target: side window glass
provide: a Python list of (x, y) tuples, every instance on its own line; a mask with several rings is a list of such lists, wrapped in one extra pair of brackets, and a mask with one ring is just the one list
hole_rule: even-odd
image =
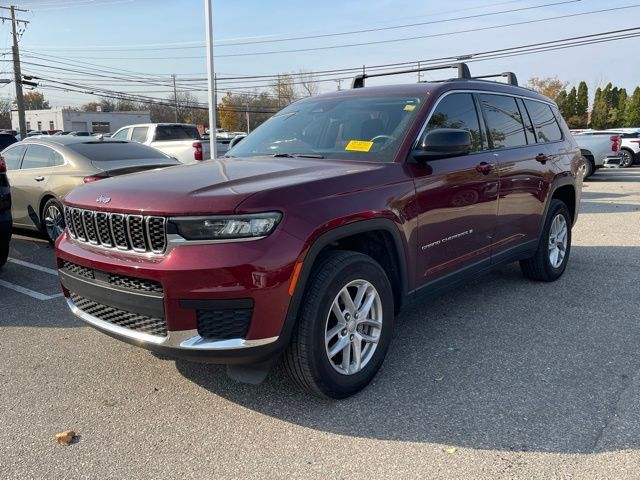
[(133, 130), (131, 137), (131, 140), (136, 142), (143, 143), (146, 141), (148, 131), (148, 127), (134, 127)]
[(536, 144), (534, 129), (529, 116), (522, 99), (518, 98), (517, 101), (518, 107), (524, 123), (526, 139), (528, 144)]
[(62, 166), (64, 164), (64, 160), (63, 156), (59, 153), (53, 150), (51, 150), (50, 161), (50, 166), (54, 167), (58, 166)]
[(472, 144), (471, 151), (477, 151), (482, 150), (482, 139), (478, 116), (472, 94), (468, 93), (454, 93), (446, 96), (439, 102), (430, 119), (426, 130), (427, 132), (434, 129), (441, 128), (448, 128), (463, 129), (470, 132), (472, 140)]
[(114, 139), (121, 140), (127, 140), (129, 129), (126, 128), (121, 130), (111, 137)]
[(516, 104), (515, 98), (503, 95), (481, 94), (480, 99), (485, 116), (489, 135), (493, 142), (493, 147), (497, 149), (523, 146), (527, 144), (522, 118)]
[(531, 100), (525, 100), (526, 107), (528, 111), (537, 134), (537, 138), (539, 143), (558, 141), (562, 139), (562, 133), (553, 113), (550, 106), (544, 103)]
[(38, 168), (51, 167), (51, 151), (49, 148), (39, 145), (28, 145), (21, 167), (23, 169)]
[(5, 160), (7, 167), (8, 171), (14, 170), (18, 170), (20, 167), (20, 162), (24, 153), (25, 149), (24, 144), (19, 146), (13, 147), (6, 150), (2, 153), (2, 156)]

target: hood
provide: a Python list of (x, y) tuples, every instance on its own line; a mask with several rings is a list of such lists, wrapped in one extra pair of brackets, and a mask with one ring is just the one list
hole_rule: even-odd
[[(252, 195), (261, 191), (314, 182), (356, 174), (380, 168), (379, 164), (322, 159), (251, 157), (212, 160), (200, 163), (144, 172), (96, 181), (77, 188), (65, 196), (65, 203), (77, 207), (116, 212), (139, 213), (157, 215), (196, 215), (216, 213), (232, 213), (239, 204)], [(102, 201), (109, 199), (107, 203), (97, 202), (100, 196)]]

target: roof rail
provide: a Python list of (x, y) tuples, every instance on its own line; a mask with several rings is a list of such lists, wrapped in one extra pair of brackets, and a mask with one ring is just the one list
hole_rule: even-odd
[(423, 67), (414, 69), (398, 71), (379, 73), (367, 74), (365, 73), (355, 76), (352, 82), (352, 88), (363, 88), (365, 84), (365, 79), (367, 78), (412, 73), (426, 71), (439, 70), (451, 68), (457, 69), (458, 73), (457, 78), (472, 79), (468, 66), (466, 64), (461, 62), (462, 63), (455, 63), (443, 65), (427, 67)]
[(507, 78), (507, 83), (514, 86), (518, 86), (518, 82), (515, 73), (511, 72), (501, 72), (503, 73), (485, 75), (472, 77), (474, 79), (483, 79), (490, 78), (503, 77)]

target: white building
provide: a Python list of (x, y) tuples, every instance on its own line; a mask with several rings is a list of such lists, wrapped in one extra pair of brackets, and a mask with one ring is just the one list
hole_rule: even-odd
[[(110, 112), (93, 112), (71, 111), (66, 109), (58, 108), (59, 109), (29, 110), (25, 112), (27, 130), (51, 130), (74, 131), (87, 131), (97, 133), (112, 133), (124, 126), (134, 124), (151, 122), (150, 112), (146, 111)], [(11, 111), (11, 118), (12, 128), (19, 131), (18, 111)]]

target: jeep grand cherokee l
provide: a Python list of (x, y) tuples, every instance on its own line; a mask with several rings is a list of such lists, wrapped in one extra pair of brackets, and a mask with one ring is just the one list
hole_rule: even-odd
[(64, 201), (68, 228), (56, 245), (63, 292), (72, 311), (89, 325), (120, 340), (176, 357), (226, 364), (231, 375), (249, 382), (259, 382), (274, 359), (283, 354), (286, 369), (301, 386), (320, 397), (344, 398), (364, 388), (379, 369), (390, 345), (395, 314), (410, 298), (437, 291), (505, 263), (519, 261), (526, 278), (552, 282), (564, 273), (570, 254), (572, 225), (576, 222), (583, 172), (580, 151), (553, 102), (529, 89), (464, 76), (445, 82), (351, 89), (304, 99), (281, 110), (229, 152), (228, 158), (96, 182), (73, 190)]

